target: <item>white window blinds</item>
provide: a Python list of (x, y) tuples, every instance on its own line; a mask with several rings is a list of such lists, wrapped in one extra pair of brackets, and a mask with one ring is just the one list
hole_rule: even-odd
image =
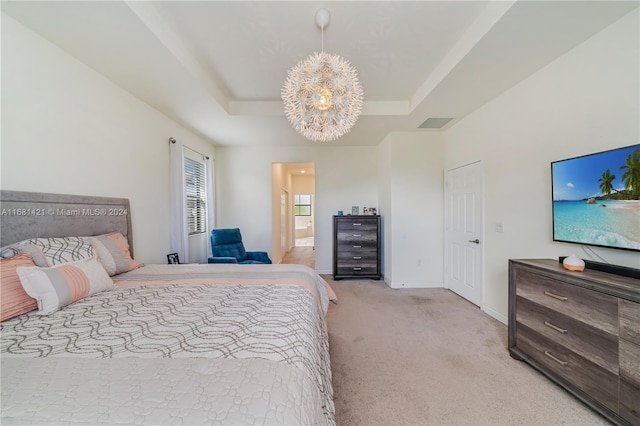
[(185, 190), (187, 213), (187, 224), (189, 235), (197, 234), (206, 232), (206, 191), (205, 168), (205, 164), (185, 156), (184, 161)]

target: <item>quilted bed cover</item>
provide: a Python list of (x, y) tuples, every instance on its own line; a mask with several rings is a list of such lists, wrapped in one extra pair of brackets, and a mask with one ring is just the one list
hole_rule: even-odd
[(46, 316), (25, 314), (1, 324), (1, 424), (141, 424), (324, 425), (335, 424), (327, 332), (324, 321), (329, 298), (325, 281), (310, 268), (299, 265), (150, 265), (113, 278), (117, 289), (95, 294)]

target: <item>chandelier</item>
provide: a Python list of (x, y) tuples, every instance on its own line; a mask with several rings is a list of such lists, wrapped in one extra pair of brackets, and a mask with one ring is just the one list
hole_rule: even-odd
[(332, 141), (349, 132), (361, 113), (363, 101), (363, 91), (358, 79), (356, 71), (348, 61), (338, 55), (324, 53), (323, 33), (330, 20), (330, 12), (325, 9), (319, 9), (315, 16), (316, 25), (322, 29), (322, 52), (314, 53), (289, 70), (281, 92), (285, 115), (295, 130), (312, 141)]

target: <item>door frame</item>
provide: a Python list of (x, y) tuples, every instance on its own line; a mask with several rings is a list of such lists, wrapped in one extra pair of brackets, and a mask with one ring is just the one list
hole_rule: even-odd
[[(450, 236), (447, 230), (447, 223), (450, 206), (448, 201), (450, 192), (449, 187), (449, 176), (451, 172), (473, 165), (478, 165), (481, 179), (480, 192), (480, 219), (479, 223), (480, 229), (478, 233), (480, 234), (479, 238), (481, 242), (478, 248), (480, 252), (479, 270), (476, 279), (478, 279), (481, 287), (480, 292), (480, 298), (478, 306), (483, 310), (485, 305), (485, 241), (486, 243), (484, 222), (485, 214), (485, 198), (484, 194), (485, 180), (484, 166), (481, 160), (465, 162), (465, 163), (457, 166), (446, 168), (444, 179), (445, 184), (444, 193), (444, 221), (445, 219), (444, 228), (444, 283), (445, 288), (450, 289), (448, 277), (451, 271), (449, 255), (449, 246), (451, 243)], [(470, 303), (476, 303), (470, 300)]]
[[(289, 192), (286, 188), (280, 187), (280, 203), (281, 201), (280, 210), (280, 221), (281, 225), (280, 240), (281, 249), (283, 254), (286, 254), (290, 247), (291, 234), (290, 227), (290, 207), (289, 202), (290, 196)], [(283, 199), (284, 201), (284, 207), (283, 204)]]
[[(315, 183), (316, 179), (315, 168), (315, 162), (311, 161), (299, 161), (297, 162), (272, 162), (272, 187), (271, 192), (272, 202), (272, 230), (271, 239), (272, 253), (274, 253), (274, 260), (279, 261), (283, 258), (287, 251), (295, 246), (295, 231), (293, 198), (294, 189), (291, 184), (292, 168), (309, 167), (313, 169), (314, 189), (313, 193), (315, 198)], [(280, 221), (281, 217), (281, 194), (283, 190), (287, 191), (287, 221), (286, 226), (282, 226)], [(288, 250), (283, 252), (282, 243), (282, 237), (286, 232)], [(275, 257), (276, 252), (280, 254), (280, 258)], [(316, 235), (314, 222), (314, 237)]]

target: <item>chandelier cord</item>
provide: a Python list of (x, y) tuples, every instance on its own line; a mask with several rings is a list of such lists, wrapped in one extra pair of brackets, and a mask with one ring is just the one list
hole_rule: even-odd
[(321, 28), (321, 49), (323, 53), (324, 51), (324, 25), (322, 25)]

